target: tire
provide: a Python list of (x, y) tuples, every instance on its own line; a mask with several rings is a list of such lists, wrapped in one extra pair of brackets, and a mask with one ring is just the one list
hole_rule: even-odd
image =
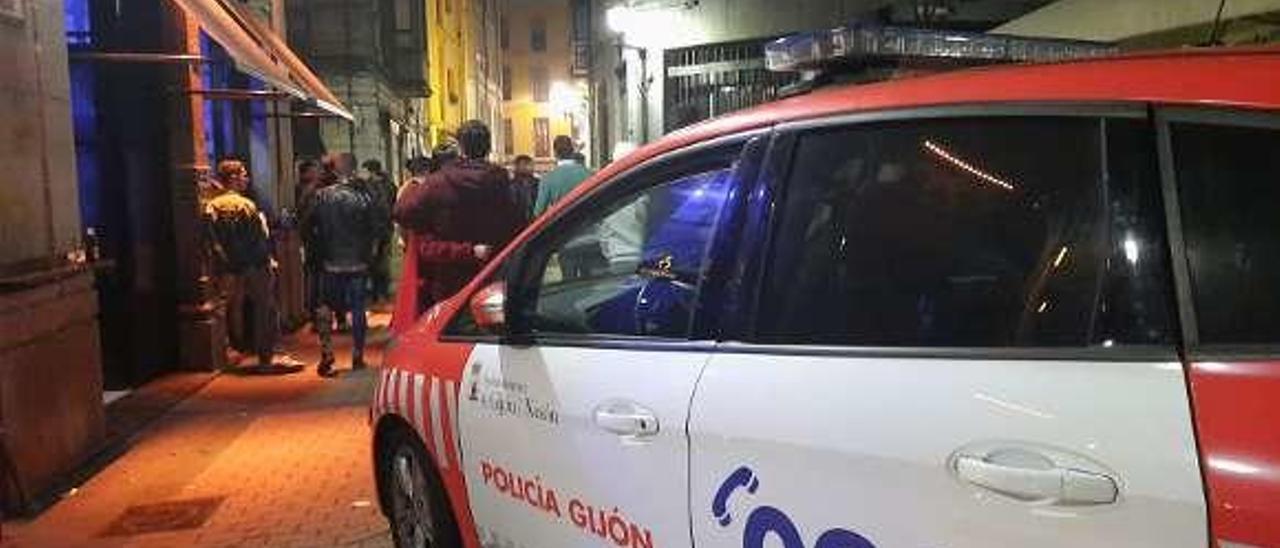
[(416, 436), (402, 428), (388, 434), (378, 465), (379, 479), (388, 494), (387, 514), (392, 538), (397, 548), (461, 548), (461, 538), (439, 476), (434, 465)]

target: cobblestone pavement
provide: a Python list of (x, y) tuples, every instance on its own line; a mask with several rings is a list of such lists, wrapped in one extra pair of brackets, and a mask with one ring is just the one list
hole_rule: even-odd
[[(342, 375), (335, 379), (319, 379), (314, 370), (319, 348), (313, 335), (302, 333), (285, 342), (291, 353), (309, 364), (303, 372), (277, 376), (224, 373), (140, 433), (126, 453), (31, 522), (5, 522), (3, 547), (25, 548), (78, 546), (97, 547), (207, 546), (347, 546), (376, 547), (391, 546), (386, 522), (378, 510), (371, 469), (366, 407), (376, 372), (347, 372), (348, 355), (340, 350), (337, 361)], [(132, 506), (206, 499), (212, 512), (201, 526), (178, 531), (129, 534), (134, 527), (122, 526), (121, 516)], [(149, 519), (169, 522), (190, 515), (180, 510)], [(382, 361), (374, 350), (365, 358), (372, 366)], [(385, 327), (386, 315), (375, 315), (372, 322)], [(146, 525), (147, 519), (130, 520), (128, 524)], [(376, 342), (381, 326), (370, 338)]]

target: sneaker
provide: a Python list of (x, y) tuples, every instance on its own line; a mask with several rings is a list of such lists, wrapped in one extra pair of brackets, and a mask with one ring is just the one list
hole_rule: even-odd
[(324, 355), (317, 367), (317, 372), (320, 377), (330, 377), (334, 375), (333, 366), (335, 362), (333, 355)]
[(351, 369), (354, 371), (362, 370), (367, 367), (362, 357), (353, 358)]
[(285, 353), (281, 353), (275, 358), (274, 363), (277, 365), (288, 368), (305, 366), (305, 363), (289, 354)]

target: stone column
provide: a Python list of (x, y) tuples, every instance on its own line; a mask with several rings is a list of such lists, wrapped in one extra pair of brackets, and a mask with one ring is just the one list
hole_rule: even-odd
[[(220, 297), (207, 254), (201, 207), (200, 182), (210, 174), (203, 134), (202, 98), (184, 91), (201, 87), (200, 64), (170, 67), (169, 86), (174, 92), (166, 107), (169, 132), (170, 178), (173, 214), (179, 324), (179, 358), (181, 368), (192, 370), (214, 370), (225, 366), (225, 343), (226, 339), (224, 305)], [(163, 38), (167, 51), (200, 54), (199, 25), (173, 3), (164, 2), (165, 30)]]

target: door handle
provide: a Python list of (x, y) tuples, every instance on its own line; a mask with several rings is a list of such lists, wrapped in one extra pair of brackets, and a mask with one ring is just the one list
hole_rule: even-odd
[(658, 419), (653, 412), (635, 403), (626, 401), (612, 401), (601, 404), (594, 410), (594, 420), (597, 426), (604, 430), (619, 436), (634, 438), (644, 438), (656, 435), (660, 429)]
[(984, 458), (970, 455), (957, 455), (953, 461), (954, 471), (960, 479), (971, 484), (1024, 501), (1048, 501), (1053, 504), (1064, 505), (1098, 505), (1115, 503), (1118, 497), (1118, 487), (1114, 478), (1105, 474), (1063, 467), (1038, 468), (1004, 464), (992, 462)]

